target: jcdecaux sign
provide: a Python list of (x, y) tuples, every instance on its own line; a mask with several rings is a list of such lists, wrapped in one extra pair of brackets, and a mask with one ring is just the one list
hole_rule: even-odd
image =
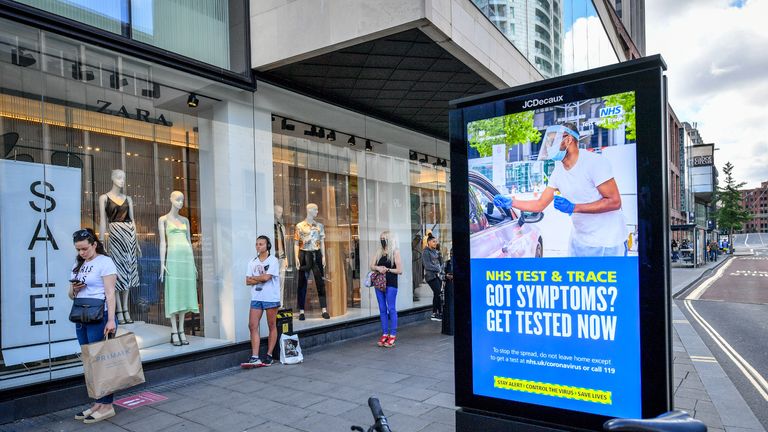
[(456, 262), (456, 372), (457, 430), (463, 430), (463, 415), (512, 416), (519, 422), (551, 423), (556, 426), (599, 430), (603, 421), (615, 417), (646, 417), (662, 413), (671, 407), (667, 267), (661, 248), (666, 244), (667, 218), (659, 209), (664, 209), (663, 106), (663, 63), (658, 56), (453, 102), (451, 129), (454, 253)]

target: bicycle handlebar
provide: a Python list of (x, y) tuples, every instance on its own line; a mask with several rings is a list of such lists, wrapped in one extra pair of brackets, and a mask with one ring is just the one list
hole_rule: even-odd
[(380, 402), (377, 398), (371, 396), (368, 400), (368, 404), (375, 421), (375, 423), (373, 427), (376, 432), (391, 432), (387, 419), (382, 410)]
[(609, 432), (626, 432), (633, 431), (656, 432), (707, 432), (707, 428), (705, 424), (699, 420), (691, 417), (687, 412), (679, 410), (673, 410), (651, 419), (626, 419), (618, 418), (609, 420), (604, 423), (603, 429)]

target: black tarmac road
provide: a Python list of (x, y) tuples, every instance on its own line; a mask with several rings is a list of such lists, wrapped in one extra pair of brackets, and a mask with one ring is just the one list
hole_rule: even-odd
[[(737, 251), (749, 248), (754, 255), (733, 257), (719, 276), (713, 280), (703, 280), (701, 284), (708, 284), (704, 290), (697, 293), (695, 289), (687, 293), (687, 299), (678, 301), (678, 305), (685, 313), (763, 426), (768, 430), (768, 241), (764, 248), (760, 242), (768, 240), (768, 235), (761, 236), (752, 234), (744, 244), (745, 237), (741, 238), (741, 246), (734, 241)], [(695, 313), (691, 313), (684, 305), (687, 301)], [(697, 315), (703, 322), (691, 315)]]

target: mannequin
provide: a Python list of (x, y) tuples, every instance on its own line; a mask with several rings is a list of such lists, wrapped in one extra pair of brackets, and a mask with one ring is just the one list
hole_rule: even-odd
[(131, 318), (129, 310), (129, 301), (130, 289), (139, 286), (138, 259), (142, 254), (138, 244), (134, 222), (133, 206), (131, 197), (122, 193), (125, 185), (126, 177), (125, 172), (119, 169), (112, 170), (111, 178), (113, 185), (110, 191), (99, 197), (100, 222), (99, 227), (100, 232), (106, 239), (106, 250), (115, 263), (117, 270), (115, 305), (115, 316), (119, 324), (129, 324), (134, 322)]
[(275, 255), (280, 265), (280, 296), (281, 306), (284, 306), (285, 302), (284, 292), (285, 280), (285, 275), (288, 263), (287, 258), (285, 240), (285, 227), (283, 223), (283, 207), (279, 205), (274, 205), (274, 223)]
[(299, 320), (305, 320), (304, 309), (306, 297), (308, 272), (312, 271), (318, 293), (323, 319), (330, 319), (327, 309), (324, 275), (325, 257), (325, 239), (324, 225), (314, 220), (318, 214), (318, 205), (311, 203), (306, 206), (307, 212), (305, 220), (298, 223), (295, 228), (294, 238), (295, 242), (294, 250), (296, 267), (299, 274), (298, 296)]
[(184, 320), (186, 312), (199, 313), (197, 290), (197, 270), (195, 265), (191, 243), (190, 226), (188, 219), (178, 214), (184, 203), (184, 194), (179, 191), (173, 191), (170, 196), (171, 208), (169, 212), (158, 219), (158, 229), (160, 242), (159, 251), (161, 267), (160, 281), (165, 283), (165, 310), (166, 318), (170, 318), (172, 331), (170, 343), (176, 346), (188, 345), (189, 343), (184, 332)]

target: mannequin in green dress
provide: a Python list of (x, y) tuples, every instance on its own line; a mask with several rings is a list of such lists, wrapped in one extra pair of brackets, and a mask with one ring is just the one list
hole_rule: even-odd
[(187, 312), (198, 313), (197, 282), (197, 271), (194, 260), (191, 244), (190, 224), (187, 218), (180, 215), (179, 210), (184, 206), (184, 194), (178, 191), (173, 191), (170, 196), (171, 208), (169, 212), (158, 219), (158, 227), (160, 242), (160, 248), (159, 253), (161, 266), (160, 281), (165, 283), (165, 309), (166, 317), (170, 318), (172, 330), (170, 343), (176, 346), (189, 345), (184, 332), (184, 317)]

